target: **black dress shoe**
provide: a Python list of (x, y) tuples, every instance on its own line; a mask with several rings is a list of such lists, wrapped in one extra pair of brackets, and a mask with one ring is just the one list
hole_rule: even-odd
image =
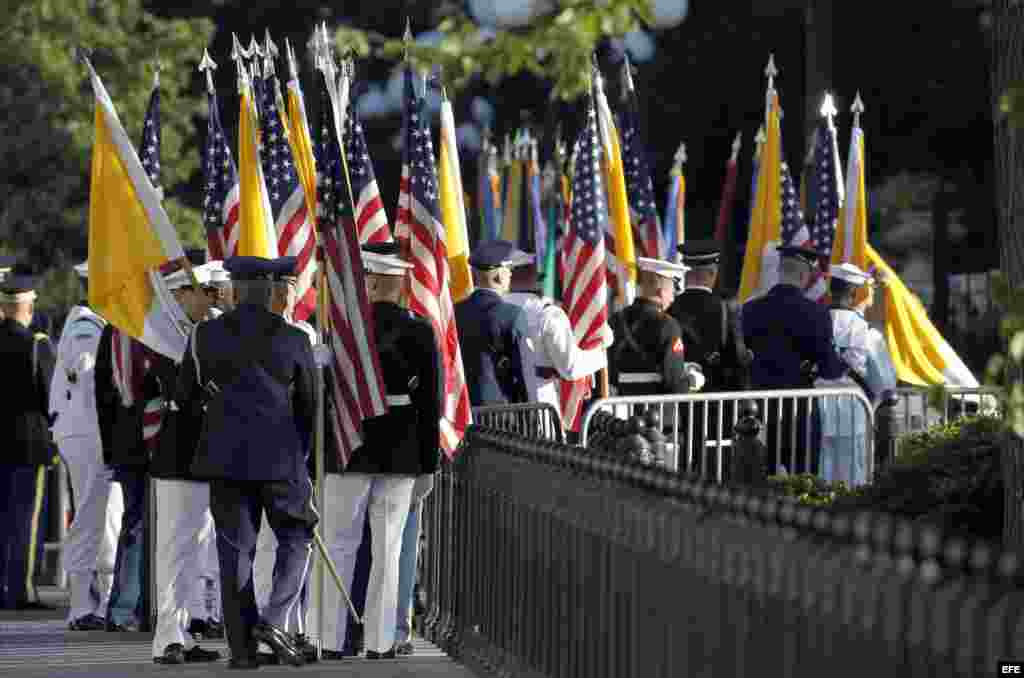
[(352, 624), (348, 629), (346, 635), (346, 641), (342, 648), (342, 653), (348, 656), (357, 656), (363, 654), (365, 647), (364, 625), (360, 624)]
[(175, 665), (184, 664), (186, 661), (183, 645), (179, 643), (174, 643), (165, 648), (162, 656), (153, 658), (154, 663), (165, 665)]
[(407, 641), (397, 644), (395, 648), (395, 652), (397, 656), (410, 656), (414, 654), (414, 647), (412, 643)]
[(184, 652), (184, 658), (187, 663), (211, 662), (218, 661), (221, 657), (220, 652), (203, 649), (196, 645)]
[(222, 623), (209, 618), (205, 620), (201, 619), (192, 619), (188, 627), (187, 632), (195, 638), (200, 638), (209, 640), (220, 639), (224, 638), (224, 628)]
[(294, 638), (294, 646), (299, 653), (304, 659), (306, 663), (316, 663), (319, 659), (316, 646), (309, 642), (305, 634), (296, 634)]
[(105, 629), (107, 623), (104, 619), (93, 614), (88, 614), (74, 620), (68, 624), (71, 631), (101, 631)]
[(347, 654), (342, 651), (330, 650), (323, 650), (321, 658), (325, 661), (339, 661), (348, 658), (355, 656), (353, 655)]
[(253, 638), (268, 645), (282, 663), (297, 667), (305, 665), (305, 660), (295, 647), (289, 635), (281, 629), (266, 623), (259, 623), (253, 629), (252, 634)]
[(139, 632), (139, 626), (132, 624), (121, 624), (111, 621), (107, 621), (105, 625), (105, 630), (108, 632)]
[(379, 653), (375, 651), (367, 651), (366, 658), (371, 660), (386, 659), (396, 659), (396, 652), (395, 648), (393, 648), (383, 653)]
[(256, 658), (248, 657), (244, 657), (242, 658), (233, 658), (229, 661), (228, 666), (229, 669), (238, 670), (255, 670), (260, 668), (261, 664)]

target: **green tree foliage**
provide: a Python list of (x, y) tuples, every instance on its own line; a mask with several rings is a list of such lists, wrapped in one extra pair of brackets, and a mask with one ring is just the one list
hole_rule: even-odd
[(186, 182), (198, 169), (193, 116), (200, 101), (191, 90), (193, 72), (214, 28), (207, 19), (167, 20), (148, 12), (141, 0), (8, 0), (0, 38), (0, 108), (5, 112), (0, 127), (3, 163), (0, 169), (0, 192), (6, 197), (0, 205), (0, 243), (44, 266), (67, 265), (66, 257), (84, 257), (87, 239), (89, 171), (94, 128), (94, 99), (85, 69), (75, 60), (74, 49), (80, 46), (92, 51), (92, 62), (107, 87), (129, 135), (138, 140), (157, 59), (161, 62), (162, 112), (162, 182), (165, 186), (167, 209), (186, 242), (201, 242), (202, 227), (199, 213), (179, 202)]
[(442, 20), (437, 29), (444, 36), (437, 46), (412, 45), (353, 28), (340, 28), (334, 36), (340, 50), (350, 50), (361, 57), (372, 53), (386, 58), (401, 59), (407, 50), (410, 61), (417, 67), (424, 70), (440, 65), (446, 86), (455, 90), (465, 87), (476, 77), (481, 77), (493, 85), (504, 78), (518, 75), (524, 71), (553, 82), (555, 95), (567, 101), (586, 93), (589, 85), (591, 57), (602, 38), (622, 36), (651, 21), (650, 0), (561, 0), (557, 11), (536, 21), (524, 29), (499, 31), (493, 36), (484, 32), (465, 14), (456, 12)]

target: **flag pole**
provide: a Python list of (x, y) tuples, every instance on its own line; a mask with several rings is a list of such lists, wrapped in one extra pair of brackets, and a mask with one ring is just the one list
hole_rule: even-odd
[[(594, 89), (600, 86), (600, 71), (599, 73), (596, 53), (592, 57), (592, 63), (588, 72), (589, 89), (590, 93), (590, 105), (596, 106), (596, 97)], [(598, 392), (600, 398), (608, 398), (610, 394), (610, 384), (609, 371), (606, 366), (597, 373), (597, 380)], [(598, 121), (599, 127), (601, 123), (599, 113), (597, 113)], [(615, 293), (617, 297), (621, 294), (617, 288)], [(621, 298), (625, 301), (625, 296), (623, 293)], [(606, 184), (606, 180), (601, 183)], [(605, 187), (606, 192), (608, 187)]]

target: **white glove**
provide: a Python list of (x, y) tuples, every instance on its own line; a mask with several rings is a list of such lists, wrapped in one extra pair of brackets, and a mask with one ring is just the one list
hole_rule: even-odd
[(320, 344), (313, 347), (314, 357), (316, 366), (321, 368), (329, 365), (331, 358), (331, 350), (329, 346), (325, 344)]
[(608, 350), (614, 342), (614, 333), (607, 323), (602, 326), (600, 332), (602, 343), (602, 348)]
[(691, 384), (691, 391), (700, 391), (706, 383), (706, 379), (698, 363), (687, 363), (687, 370)]
[(431, 492), (434, 486), (434, 474), (425, 474), (416, 477), (411, 497), (411, 503), (415, 505), (423, 501)]

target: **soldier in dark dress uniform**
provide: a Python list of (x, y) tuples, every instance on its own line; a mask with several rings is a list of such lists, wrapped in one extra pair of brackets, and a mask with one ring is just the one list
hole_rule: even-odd
[[(265, 642), (283, 663), (300, 666), (305, 660), (283, 627), (289, 611), (297, 603), (310, 562), (313, 531), (317, 521), (307, 463), (315, 410), (315, 365), (313, 351), (306, 334), (269, 310), (274, 301), (289, 294), (287, 279), (294, 278), (296, 258), (233, 257), (224, 264), (232, 279), (236, 303), (235, 309), (199, 325), (189, 342), (176, 389), (175, 402), (191, 402), (202, 394), (205, 404), (205, 422), (191, 470), (193, 478), (209, 480), (211, 509), (216, 529), (225, 628), (234, 668), (258, 668), (258, 642)], [(261, 619), (256, 605), (252, 566), (261, 519), (265, 513), (278, 541), (272, 593)]]
[(53, 348), (47, 335), (30, 331), (34, 309), (36, 279), (29, 270), (15, 266), (0, 284), (0, 308), (3, 318), (0, 322), (0, 368), (4, 375), (4, 386), (12, 395), (0, 412), (0, 428), (6, 436), (4, 450), (0, 457), (0, 494), (4, 499), (4, 527), (0, 531), (0, 609), (29, 609), (45, 607), (39, 603), (32, 580), (35, 562), (40, 552), (39, 537), (40, 513), (45, 495), (45, 468), (53, 463), (56, 452), (50, 438), (49, 391), (55, 360)]
[(492, 405), (528, 402), (528, 396), (523, 366), (528, 330), (527, 316), (520, 307), (502, 300), (510, 289), (512, 268), (522, 262), (522, 254), (508, 241), (492, 240), (479, 245), (469, 258), (476, 290), (470, 296), (455, 305), (454, 309), (464, 370), (472, 406)]
[[(686, 275), (686, 287), (682, 294), (677, 296), (668, 312), (681, 326), (688, 360), (701, 365), (706, 381), (704, 392), (740, 390), (745, 386), (745, 375), (751, 357), (738, 333), (736, 321), (725, 300), (713, 291), (718, 277), (718, 265), (721, 254), (719, 244), (713, 240), (687, 241), (679, 247), (683, 264), (691, 268)], [(710, 471), (713, 466), (704, 465), (706, 461), (714, 458), (715, 447), (709, 450), (706, 443), (711, 441), (714, 447), (731, 437), (731, 426), (734, 408), (730, 401), (721, 406), (713, 403), (694, 403), (692, 423), (692, 445), (699, 468), (694, 470)], [(728, 466), (728, 457), (723, 446), (723, 464)], [(721, 410), (722, 430), (719, 435), (719, 410)]]
[[(443, 369), (437, 338), (430, 322), (399, 305), (405, 276), (412, 266), (400, 258), (397, 244), (381, 243), (363, 246), (369, 296), (373, 304), (375, 338), (386, 389), (388, 413), (364, 421), (363, 442), (343, 468), (338, 458), (328, 459), (325, 495), (329, 550), (347, 587), (351, 585), (366, 518), (369, 514), (371, 556), (365, 604), (364, 636), (368, 659), (384, 659), (396, 657), (395, 638), (402, 537), (412, 502), (427, 490), (440, 461), (440, 422), (444, 392)], [(335, 591), (325, 592), (325, 609), (336, 609), (326, 626), (324, 659), (336, 660), (350, 653), (345, 646), (348, 617), (348, 608)]]
[[(808, 299), (804, 292), (818, 264), (821, 255), (811, 245), (791, 244), (777, 248), (780, 255), (779, 282), (762, 297), (749, 301), (743, 308), (743, 329), (745, 342), (754, 354), (751, 369), (751, 387), (756, 390), (812, 388), (815, 376), (830, 380), (840, 378), (847, 371), (834, 349), (833, 324), (827, 307)], [(796, 405), (789, 399), (781, 406), (782, 424), (778, 424), (779, 406), (777, 401), (770, 401), (766, 414), (766, 441), (769, 450), (778, 449), (778, 464), (789, 465), (787, 471), (815, 473), (816, 456), (807, 448), (809, 409), (806, 399)], [(793, 446), (794, 426), (796, 442)]]

